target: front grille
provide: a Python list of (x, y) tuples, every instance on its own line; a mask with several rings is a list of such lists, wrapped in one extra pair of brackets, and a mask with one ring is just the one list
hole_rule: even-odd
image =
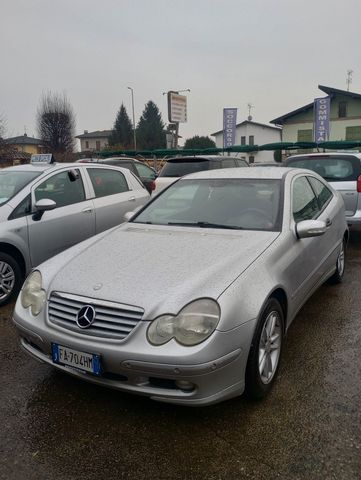
[[(141, 320), (144, 312), (141, 308), (137, 307), (72, 295), (63, 293), (53, 292), (50, 297), (48, 305), (48, 317), (50, 322), (67, 329), (86, 335), (107, 338), (125, 339)], [(80, 309), (86, 305), (91, 305), (95, 310), (95, 319), (91, 326), (85, 329), (80, 328), (76, 322), (77, 315)]]

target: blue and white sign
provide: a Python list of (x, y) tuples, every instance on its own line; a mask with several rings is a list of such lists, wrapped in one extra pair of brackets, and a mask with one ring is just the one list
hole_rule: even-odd
[(329, 139), (329, 135), (330, 113), (330, 97), (326, 97), (322, 98), (316, 98), (314, 101), (314, 142), (318, 143), (326, 141)]
[(52, 154), (33, 154), (31, 157), (31, 163), (35, 164), (36, 163), (45, 163), (47, 164), (54, 163), (54, 158)]
[(223, 111), (223, 148), (229, 147), (235, 144), (236, 123), (237, 115), (237, 108), (224, 108)]

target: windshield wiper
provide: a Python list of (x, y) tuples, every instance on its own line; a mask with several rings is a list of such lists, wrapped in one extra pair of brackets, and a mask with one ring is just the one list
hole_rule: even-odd
[(228, 229), (238, 230), (242, 230), (243, 228), (239, 226), (229, 225), (214, 223), (203, 221), (200, 221), (196, 222), (170, 222), (166, 223), (169, 225), (180, 226), (187, 226), (194, 227), (207, 228)]

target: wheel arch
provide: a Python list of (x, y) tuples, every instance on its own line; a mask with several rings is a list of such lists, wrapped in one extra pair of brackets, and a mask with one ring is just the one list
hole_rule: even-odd
[(285, 332), (287, 324), (288, 306), (288, 302), (287, 295), (284, 289), (280, 287), (276, 289), (270, 294), (268, 299), (272, 299), (273, 298), (277, 300), (280, 304), (284, 315), (284, 332)]
[(1, 242), (0, 243), (0, 252), (5, 253), (9, 255), (14, 258), (19, 265), (20, 268), (23, 276), (23, 278), (25, 278), (26, 272), (26, 265), (24, 257), (19, 249), (12, 245), (7, 243)]

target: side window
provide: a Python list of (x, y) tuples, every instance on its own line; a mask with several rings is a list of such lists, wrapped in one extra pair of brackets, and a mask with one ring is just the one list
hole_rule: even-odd
[(318, 215), (320, 211), (318, 205), (316, 197), (306, 177), (303, 176), (296, 179), (293, 184), (292, 200), (293, 212), (293, 216), (296, 223), (305, 220), (309, 220), (314, 218)]
[(61, 172), (52, 176), (46, 180), (35, 189), (35, 201), (43, 199), (50, 199), (56, 202), (57, 207), (61, 207), (80, 202), (85, 201), (85, 194), (82, 180), (78, 169), (74, 169)]
[(156, 176), (152, 169), (151, 169), (145, 165), (138, 163), (136, 164), (136, 168), (140, 177), (146, 179), (150, 180), (154, 180)]
[(310, 182), (316, 194), (319, 204), (320, 208), (323, 209), (325, 205), (329, 202), (333, 195), (331, 191), (322, 183), (317, 179), (313, 177), (307, 177)]
[(243, 167), (247, 166), (247, 162), (244, 160), (240, 159), (236, 159), (235, 161), (237, 166), (239, 167)]
[(234, 168), (236, 166), (235, 161), (232, 157), (232, 159), (227, 159), (222, 160), (222, 167), (220, 168)]
[(120, 171), (115, 170), (111, 169), (91, 168), (87, 169), (97, 198), (120, 193), (125, 192), (129, 190), (128, 185), (124, 176)]
[(24, 199), (23, 199), (21, 203), (16, 207), (8, 218), (8, 220), (16, 219), (27, 215), (30, 214), (31, 210), (31, 198), (30, 194)]

